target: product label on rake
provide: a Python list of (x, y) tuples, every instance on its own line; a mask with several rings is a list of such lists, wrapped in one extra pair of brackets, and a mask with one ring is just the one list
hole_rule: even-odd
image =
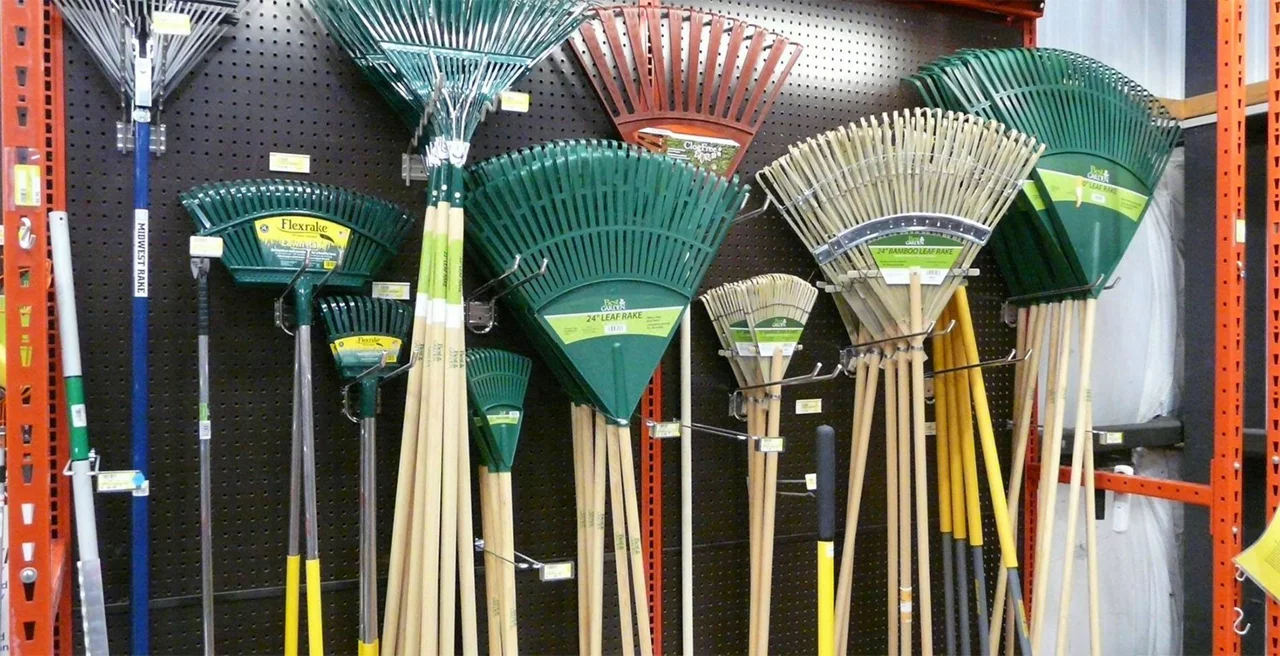
[(519, 423), (521, 415), (520, 411), (501, 411), (486, 414), (486, 420), (490, 426), (503, 425), (514, 425)]
[(628, 310), (623, 302), (618, 308), (599, 312), (553, 315), (544, 317), (564, 345), (595, 338), (627, 335), (665, 338), (670, 335), (685, 308), (681, 306)]
[[(1051, 201), (1057, 203), (1068, 203), (1078, 208), (1086, 204), (1107, 208), (1135, 222), (1140, 221), (1149, 200), (1148, 196), (1111, 183), (1112, 171), (1092, 165), (1087, 175), (1078, 175), (1042, 168), (1037, 171)], [(1039, 205), (1045, 205), (1042, 198)]]
[(645, 128), (636, 133), (639, 144), (650, 150), (680, 161), (687, 161), (700, 168), (722, 175), (727, 174), (730, 166), (741, 149), (741, 145), (729, 139), (689, 134), (661, 128)]
[(955, 266), (964, 246), (958, 241), (940, 235), (909, 233), (892, 235), (871, 242), (868, 247), (886, 283), (890, 285), (905, 285), (910, 283), (911, 269), (920, 269), (921, 283), (925, 285), (941, 285)]
[(735, 322), (730, 329), (734, 348), (740, 356), (772, 357), (775, 350), (781, 348), (784, 356), (789, 358), (793, 355), (805, 325), (789, 317), (775, 317), (759, 322), (753, 330), (747, 327), (746, 321)]
[(351, 233), (350, 229), (326, 220), (302, 216), (276, 216), (255, 221), (255, 230), (265, 267), (300, 268), (306, 256), (310, 252), (309, 268), (329, 270), (335, 268), (342, 252), (346, 249)]
[(384, 352), (386, 355), (386, 364), (396, 364), (402, 344), (400, 339), (383, 335), (358, 335), (340, 339), (330, 344), (331, 351), (340, 367), (357, 367), (368, 368), (381, 364)]

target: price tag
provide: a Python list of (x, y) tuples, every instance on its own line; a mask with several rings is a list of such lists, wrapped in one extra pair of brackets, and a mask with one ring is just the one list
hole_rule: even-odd
[(141, 473), (133, 469), (122, 471), (109, 471), (99, 472), (96, 477), (99, 493), (134, 492), (137, 486), (136, 482)]
[(529, 112), (531, 104), (531, 97), (528, 93), (509, 91), (503, 91), (500, 96), (500, 104), (502, 111), (524, 113)]
[(659, 422), (650, 425), (650, 436), (654, 439), (664, 439), (681, 437), (682, 433), (680, 422)]
[(785, 451), (785, 438), (779, 437), (761, 437), (756, 442), (758, 451), (762, 453), (781, 453)]
[(805, 479), (806, 489), (809, 491), (817, 491), (817, 473), (810, 473), (805, 475)]
[(1098, 445), (1113, 446), (1123, 445), (1124, 441), (1124, 432), (1103, 432), (1098, 435)]
[(937, 426), (936, 422), (929, 421), (925, 423), (925, 434), (928, 436), (932, 436), (937, 434)]
[(278, 172), (300, 174), (311, 174), (311, 155), (274, 152), (269, 153), (269, 170), (273, 172)]
[(180, 12), (155, 11), (151, 12), (151, 31), (156, 34), (162, 34), (184, 36), (190, 35), (192, 30), (191, 20), (189, 16)]
[(18, 207), (38, 207), (42, 206), (41, 192), (42, 170), (40, 166), (28, 164), (18, 164), (13, 167), (13, 204)]
[(822, 413), (822, 407), (823, 401), (820, 397), (816, 399), (798, 399), (796, 402), (795, 412), (797, 415), (818, 414)]
[(409, 283), (397, 282), (375, 282), (372, 283), (372, 296), (375, 298), (393, 300), (406, 301), (410, 300), (411, 294), (411, 287)]
[(213, 236), (193, 236), (189, 238), (189, 254), (194, 257), (220, 259), (223, 255), (224, 249), (224, 244), (222, 238)]
[(545, 563), (539, 570), (541, 581), (545, 582), (565, 580), (569, 580), (574, 578), (574, 562), (557, 562), (555, 563)]

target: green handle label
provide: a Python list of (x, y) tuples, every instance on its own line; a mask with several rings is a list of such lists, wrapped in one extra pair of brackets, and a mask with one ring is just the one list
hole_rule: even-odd
[(684, 309), (682, 306), (631, 310), (621, 309), (597, 312), (554, 315), (544, 317), (562, 343), (567, 345), (586, 340), (604, 337), (631, 336), (647, 336), (665, 338), (669, 336)]
[(520, 411), (508, 411), (504, 412), (487, 413), (486, 418), (490, 426), (503, 425), (514, 425), (519, 423), (521, 415)]
[(330, 344), (331, 351), (340, 367), (370, 367), (380, 364), (385, 352), (388, 364), (396, 364), (402, 345), (402, 340), (393, 337), (382, 335), (357, 335), (336, 340)]
[(963, 243), (940, 235), (907, 233), (887, 236), (871, 243), (868, 247), (886, 283), (890, 285), (905, 285), (910, 283), (910, 274), (913, 269), (920, 270), (922, 285), (941, 285), (954, 267), (963, 249)]
[(757, 323), (754, 329), (748, 328), (746, 322), (741, 321), (731, 325), (730, 334), (735, 350), (739, 356), (756, 356), (770, 358), (776, 350), (781, 349), (784, 356), (791, 358), (799, 342), (804, 328), (803, 324), (789, 317), (780, 316), (768, 318)]
[(336, 223), (312, 217), (286, 215), (255, 220), (255, 232), (265, 265), (270, 267), (296, 268), (301, 266), (308, 252), (310, 256), (309, 268), (329, 270), (335, 268), (342, 252), (346, 249), (352, 230)]
[[(1118, 213), (1135, 222), (1139, 222), (1147, 205), (1149, 197), (1140, 193), (1110, 183), (1111, 172), (1104, 168), (1093, 166), (1087, 176), (1077, 175), (1041, 168), (1038, 172), (1051, 201), (1057, 203), (1068, 203), (1078, 208), (1086, 204), (1107, 208)], [(1042, 209), (1044, 202), (1042, 198), (1037, 209)]]

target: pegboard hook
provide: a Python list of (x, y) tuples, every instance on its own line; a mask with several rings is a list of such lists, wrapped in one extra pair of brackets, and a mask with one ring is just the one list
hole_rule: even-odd
[(876, 346), (884, 343), (905, 341), (921, 337), (925, 338), (940, 337), (950, 334), (957, 325), (955, 320), (951, 320), (947, 327), (939, 332), (934, 332), (938, 321), (934, 320), (921, 332), (898, 336), (888, 337), (852, 345), (841, 350), (841, 361), (846, 375), (853, 376), (854, 364), (861, 356), (874, 350)]
[(738, 393), (748, 390), (769, 388), (775, 386), (784, 387), (810, 384), (830, 381), (844, 372), (844, 365), (838, 365), (830, 372), (826, 374), (821, 373), (822, 363), (815, 363), (814, 369), (810, 374), (767, 383), (744, 386), (738, 389)]
[[(1086, 293), (1091, 294), (1105, 283), (1106, 276), (1102, 273), (1095, 282), (1091, 284), (1010, 297), (1004, 301), (1005, 305), (1018, 305), (1030, 301), (1080, 293)], [(1118, 275), (1101, 289), (1105, 291), (1115, 288), (1121, 279)]]
[[(737, 224), (743, 222), (749, 221), (767, 212), (773, 205), (772, 196), (766, 195), (764, 203), (758, 208), (754, 210), (742, 212), (731, 221), (731, 225)], [(743, 203), (744, 207), (749, 200), (749, 196)]]
[(530, 275), (510, 285), (487, 300), (483, 301), (475, 300), (485, 292), (516, 274), (522, 261), (522, 255), (516, 255), (511, 267), (500, 276), (482, 285), (472, 292), (471, 298), (466, 301), (466, 323), (469, 330), (476, 334), (488, 334), (496, 324), (496, 303), (501, 298), (547, 274), (549, 267), (549, 258), (544, 257), (538, 270)]
[(1034, 348), (1028, 348), (1022, 356), (1018, 358), (1018, 352), (1016, 348), (1005, 358), (955, 367), (934, 371), (926, 374), (924, 378), (932, 378), (936, 376), (977, 368), (985, 368), (1005, 366), (1022, 362), (1031, 357), (1034, 352)]

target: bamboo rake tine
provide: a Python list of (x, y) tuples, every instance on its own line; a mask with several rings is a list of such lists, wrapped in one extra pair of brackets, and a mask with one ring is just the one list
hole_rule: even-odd
[(628, 540), (626, 529), (622, 475), (620, 469), (620, 453), (616, 426), (609, 424), (607, 428), (610, 511), (613, 533), (613, 548), (614, 552), (622, 652), (624, 656), (635, 656), (635, 644), (630, 593), (631, 577), (629, 573)]
[(595, 415), (594, 445), (593, 452), (594, 462), (592, 502), (594, 520), (592, 534), (592, 619), (591, 652), (592, 656), (602, 656), (604, 552), (605, 532), (605, 499), (607, 484), (606, 474), (607, 456), (607, 442), (606, 419), (603, 414), (597, 411)]
[(484, 542), (483, 558), (485, 569), (486, 609), (487, 614), (488, 654), (502, 654), (502, 633), (500, 619), (500, 602), (496, 584), (498, 580), (496, 559), (493, 553), (496, 541), (493, 527), (496, 511), (492, 498), (492, 478), (485, 466), (481, 465), (479, 469), (480, 491), (482, 514), (482, 538)]
[[(442, 375), (444, 387), (441, 412), (432, 423), (440, 426), (441, 448), (440, 483), (441, 505), (438, 550), (439, 591), (438, 595), (439, 613), (436, 651), (446, 654), (455, 654), (459, 572), (457, 547), (459, 519), (458, 505), (460, 478), (459, 442), (466, 446), (465, 439), (459, 433), (459, 414), (465, 413), (465, 373), (461, 366), (465, 349), (461, 317), (454, 318), (456, 304), (451, 300), (462, 286), (460, 264), (455, 272), (451, 261), (446, 275), (446, 308)], [(463, 209), (454, 207), (448, 213), (448, 239), (450, 243), (463, 240)]]
[[(1068, 488), (1068, 507), (1065, 545), (1066, 555), (1063, 561), (1063, 570), (1057, 622), (1056, 654), (1064, 654), (1067, 647), (1067, 625), (1069, 621), (1072, 578), (1074, 566), (1077, 531), (1084, 459), (1087, 449), (1085, 441), (1092, 442), (1092, 437), (1087, 430), (1089, 401), (1091, 397), (1091, 378), (1095, 315), (1097, 300), (1091, 297), (1082, 302), (1083, 312), (1080, 345), (1079, 381), (1074, 433), (1070, 482)], [(1091, 516), (1085, 519), (1092, 524), (1095, 519)]]
[[(459, 576), (460, 580), (459, 594), (461, 602), (461, 620), (463, 656), (478, 656), (478, 622), (476, 602), (474, 529), (472, 505), (470, 448), (466, 440), (468, 432), (468, 418), (465, 404), (457, 418), (457, 427), (460, 443), (458, 450), (458, 494), (459, 514), (457, 540)], [(465, 388), (465, 372), (461, 372), (460, 385)]]
[[(764, 454), (764, 482), (763, 515), (760, 576), (759, 581), (761, 601), (757, 608), (758, 622), (758, 631), (757, 636), (759, 656), (768, 656), (769, 644), (769, 630), (775, 517), (776, 519), (777, 453)], [(781, 404), (781, 386), (769, 387), (769, 410), (767, 431), (768, 437), (777, 437), (780, 432)], [(772, 381), (781, 380), (782, 363), (782, 350), (777, 348), (771, 358)]]
[[(918, 566), (921, 648), (924, 654), (933, 654), (932, 625), (932, 599), (930, 561), (928, 494), (928, 461), (925, 431), (925, 408), (923, 336), (911, 340), (912, 418), (915, 464), (916, 521)], [(911, 331), (914, 335), (923, 332), (921, 276), (920, 270), (913, 270), (910, 276)]]
[[(650, 609), (648, 605), (647, 586), (640, 535), (641, 530), (630, 429), (627, 425), (615, 428), (621, 459), (621, 468), (623, 480), (624, 503), (628, 537), (628, 549), (631, 567), (635, 609), (637, 618), (638, 637), (641, 656), (653, 656)], [(626, 591), (620, 590), (619, 597), (624, 596)]]
[[(861, 442), (860, 429), (867, 389), (868, 365), (866, 358), (861, 356), (858, 361), (855, 374), (854, 417), (851, 433), (850, 459), (845, 524), (845, 533), (841, 555), (841, 565), (838, 579), (835, 614), (835, 643), (837, 656), (845, 656), (848, 646), (847, 641), (852, 591), (853, 558), (857, 529), (857, 519), (860, 508), (862, 485), (860, 469), (865, 467), (865, 453)], [(865, 331), (859, 331), (857, 341), (865, 341)]]
[(913, 572), (911, 493), (912, 489), (910, 408), (910, 376), (908, 364), (909, 353), (905, 348), (900, 348), (895, 356), (897, 393), (896, 398), (897, 427), (898, 489), (899, 606), (899, 618), (902, 626), (900, 636), (900, 653), (904, 656), (909, 656), (913, 650), (914, 617), (915, 609)]
[(886, 460), (887, 568), (888, 654), (892, 655), (901, 653), (899, 588), (898, 509), (898, 476), (896, 395), (897, 395), (895, 355), (896, 348), (892, 344), (886, 345), (884, 359)]
[[(1041, 489), (1045, 491), (1042, 507), (1042, 520), (1036, 523), (1043, 529), (1043, 550), (1038, 555), (1044, 567), (1036, 569), (1040, 572), (1047, 572), (1053, 545), (1053, 521), (1056, 509), (1056, 495), (1058, 485), (1054, 484), (1061, 452), (1062, 436), (1062, 420), (1065, 410), (1065, 395), (1072, 331), (1077, 313), (1077, 301), (1066, 301), (1063, 316), (1063, 327), (1059, 342), (1059, 364), (1052, 430), (1046, 427), (1045, 442), (1049, 448), (1045, 457), (1049, 467), (1041, 480), (1045, 482)], [(1038, 588), (1039, 598), (1032, 603), (1033, 617), (1033, 647), (1038, 649), (1042, 634), (1048, 586), (1046, 582)], [(1041, 576), (1039, 580), (1043, 581), (1049, 577)]]
[[(397, 477), (395, 502), (382, 635), (383, 648), (390, 654), (398, 654), (398, 642), (402, 634), (400, 630), (400, 613), (402, 606), (402, 587), (406, 565), (410, 517), (415, 503), (413, 495), (415, 466), (418, 458), (418, 417), (421, 406), (422, 377), (425, 367), (420, 358), (407, 374), (408, 378)], [(417, 293), (419, 298), (415, 312), (411, 341), (412, 352), (424, 349), (427, 332), (427, 300), (423, 282), (420, 278)], [(423, 240), (431, 238), (436, 215), (434, 207), (428, 207), (424, 216)]]
[[(1088, 579), (1090, 636), (1090, 656), (1102, 656), (1100, 621), (1100, 586), (1098, 576), (1097, 527), (1094, 457), (1094, 447), (1092, 437), (1087, 443), (1084, 461), (1085, 469), (1086, 532), (1087, 575)], [(1086, 428), (1091, 432), (1093, 428), (1092, 403), (1091, 397), (1087, 402), (1086, 419)]]

